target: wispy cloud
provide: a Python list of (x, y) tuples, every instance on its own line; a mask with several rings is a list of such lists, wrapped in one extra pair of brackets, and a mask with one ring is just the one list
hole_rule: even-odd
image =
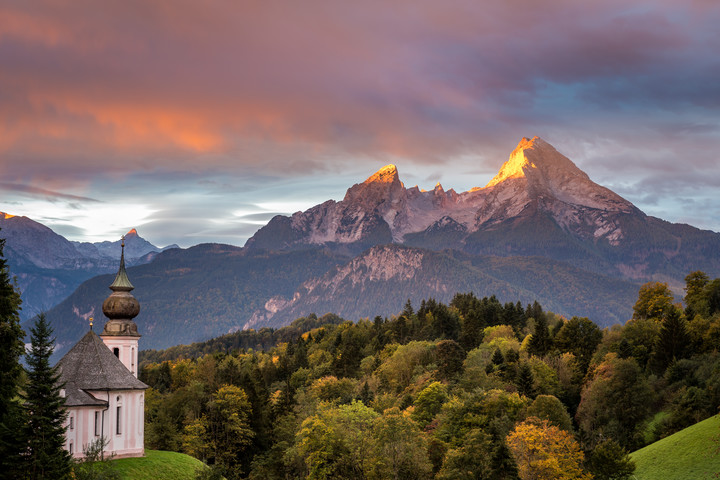
[[(99, 203), (102, 201), (92, 198), (58, 192), (28, 185), (0, 182), (0, 190), (25, 194), (32, 197), (41, 197), (47, 199), (48, 201), (67, 200), (77, 201), (82, 202)], [(78, 204), (72, 203), (68, 205), (76, 205)]]

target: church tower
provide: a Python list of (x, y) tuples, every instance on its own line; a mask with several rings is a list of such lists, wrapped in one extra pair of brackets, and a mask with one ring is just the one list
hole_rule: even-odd
[(137, 326), (133, 320), (139, 313), (140, 309), (139, 301), (130, 293), (134, 288), (126, 274), (124, 258), (124, 237), (122, 237), (120, 267), (114, 281), (109, 288), (113, 291), (102, 305), (103, 312), (108, 319), (100, 336), (105, 344), (130, 372), (137, 378), (138, 343), (140, 337)]

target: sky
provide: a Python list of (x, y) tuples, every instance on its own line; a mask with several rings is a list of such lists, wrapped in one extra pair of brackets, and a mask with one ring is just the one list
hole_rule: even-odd
[(0, 211), (31, 217), (70, 239), (84, 241), (114, 240), (133, 227), (156, 246), (218, 242), (240, 245), (273, 216), (303, 210), (329, 199), (341, 200), (346, 190), (388, 163), (396, 164), (404, 185), (430, 189), (438, 182), (459, 192), (487, 184), (522, 137), (540, 136), (577, 164), (592, 180), (617, 192), (649, 215), (720, 232), (720, 3), (715, 0), (576, 0), (428, 1), (424, 0), (302, 1), (136, 0), (0, 1)]

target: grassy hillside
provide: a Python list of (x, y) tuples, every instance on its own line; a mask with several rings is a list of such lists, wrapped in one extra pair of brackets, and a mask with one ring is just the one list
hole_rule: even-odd
[(202, 462), (190, 456), (180, 453), (164, 451), (146, 450), (146, 456), (141, 458), (130, 458), (114, 460), (113, 462), (116, 469), (120, 474), (122, 480), (191, 480), (195, 478), (197, 470), (203, 466)]
[(716, 415), (630, 454), (637, 467), (635, 474), (636, 480), (690, 480), (715, 479), (720, 470), (720, 415)]

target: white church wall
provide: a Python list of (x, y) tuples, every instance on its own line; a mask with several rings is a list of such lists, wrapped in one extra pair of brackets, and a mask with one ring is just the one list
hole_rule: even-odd
[(66, 427), (66, 436), (65, 449), (72, 454), (73, 458), (82, 458), (89, 444), (97, 439), (101, 435), (98, 429), (98, 435), (95, 435), (95, 414), (98, 413), (98, 421), (102, 421), (102, 414), (103, 409), (95, 406), (81, 406), (79, 407), (68, 407), (68, 417), (65, 423)]
[[(109, 405), (104, 414), (103, 434), (107, 441), (105, 452), (107, 456), (111, 455), (117, 458), (144, 456), (144, 391), (132, 390), (119, 390), (117, 391), (98, 391), (88, 392), (99, 399), (108, 400)], [(118, 406), (121, 413), (118, 415)]]
[(105, 335), (101, 337), (103, 341), (114, 354), (117, 348), (117, 355), (119, 359), (132, 374), (137, 378), (138, 374), (137, 370), (138, 348), (138, 336), (115, 336)]

